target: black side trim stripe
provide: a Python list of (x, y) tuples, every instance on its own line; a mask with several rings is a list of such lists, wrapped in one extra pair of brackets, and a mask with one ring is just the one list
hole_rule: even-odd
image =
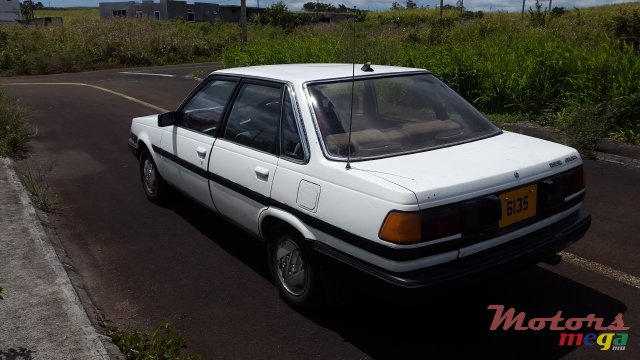
[(209, 172), (207, 174), (207, 178), (212, 181), (220, 185), (238, 193), (247, 197), (265, 206), (269, 206), (270, 202), (270, 198), (266, 196), (234, 182), (230, 180), (213, 173)]
[(189, 170), (203, 177), (207, 177), (207, 171), (193, 164), (186, 161), (171, 153), (170, 153), (155, 145), (152, 146), (153, 151), (160, 155)]
[(269, 198), (261, 194), (225, 178), (210, 172), (188, 162), (154, 145), (152, 147), (155, 152), (181, 166), (203, 177), (249, 198), (265, 206), (269, 206)]
[(305, 213), (300, 210), (279, 202), (223, 177), (200, 168), (154, 145), (152, 147), (155, 152), (166, 158), (187, 169), (220, 185), (247, 197), (265, 206), (274, 206), (293, 214), (306, 224), (330, 235), (347, 243), (387, 259), (399, 261), (406, 261), (413, 260), (450, 251), (457, 251), (460, 245), (458, 241), (450, 241), (430, 246), (426, 245), (422, 247), (406, 249), (400, 248), (391, 248), (364, 238)]
[(439, 254), (450, 251), (457, 251), (460, 245), (458, 241), (451, 241), (432, 245), (432, 246), (427, 245), (417, 248), (394, 248), (388, 247), (352, 233), (303, 212), (295, 208), (271, 199), (269, 204), (288, 212), (299, 218), (304, 223), (347, 243), (387, 259), (399, 261), (406, 261), (419, 259), (428, 256)]

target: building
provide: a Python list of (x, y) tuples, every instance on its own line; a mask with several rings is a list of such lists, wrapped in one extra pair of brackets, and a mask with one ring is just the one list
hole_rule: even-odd
[[(197, 2), (191, 3), (179, 0), (160, 0), (158, 4), (152, 0), (143, 0), (142, 2), (130, 1), (99, 4), (101, 18), (119, 17), (134, 18), (140, 18), (144, 17), (151, 18), (158, 20), (176, 20), (180, 19), (190, 22), (212, 22), (216, 21), (233, 22), (240, 22), (240, 6), (221, 6), (217, 4)], [(247, 7), (248, 18), (262, 10), (257, 8)]]
[(0, 24), (13, 23), (21, 20), (20, 4), (19, 0), (0, 0)]

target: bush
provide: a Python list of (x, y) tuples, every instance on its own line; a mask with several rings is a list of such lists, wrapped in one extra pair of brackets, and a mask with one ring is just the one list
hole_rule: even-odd
[(551, 11), (551, 16), (554, 17), (559, 17), (565, 15), (566, 11), (564, 7), (554, 7)]
[(609, 29), (613, 36), (627, 44), (631, 45), (636, 51), (640, 50), (640, 12), (636, 9), (631, 13), (624, 11), (613, 17), (609, 25)]
[(540, 0), (536, 0), (535, 5), (534, 5), (536, 9), (534, 10), (530, 8), (529, 10), (530, 20), (530, 24), (533, 26), (538, 26), (536, 27), (544, 26), (546, 22), (546, 19), (547, 11), (542, 11), (542, 5), (540, 2)]
[(605, 105), (600, 104), (596, 105), (592, 104), (577, 105), (566, 108), (557, 115), (556, 126), (561, 132), (566, 143), (571, 146), (579, 150), (588, 154), (595, 150), (600, 141), (608, 135), (610, 129), (612, 113)]

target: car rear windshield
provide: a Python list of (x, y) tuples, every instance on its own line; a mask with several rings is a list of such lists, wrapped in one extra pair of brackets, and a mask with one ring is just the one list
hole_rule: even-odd
[(484, 117), (470, 104), (430, 73), (415, 73), (406, 75), (369, 78), (363, 79), (335, 81), (309, 84), (308, 89), (317, 124), (327, 155), (331, 158), (339, 160), (346, 159), (349, 155), (351, 160), (361, 160), (429, 150), (475, 140), (497, 134), (501, 131)]

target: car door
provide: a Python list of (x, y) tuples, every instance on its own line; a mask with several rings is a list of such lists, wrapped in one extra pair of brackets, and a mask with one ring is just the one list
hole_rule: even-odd
[(224, 130), (212, 149), (212, 159), (210, 167), (211, 193), (217, 208), (226, 217), (252, 233), (258, 234), (258, 215), (269, 203), (271, 189), (277, 166), (279, 149), (279, 125), (284, 84), (244, 80), (240, 85), (234, 102), (231, 106)]
[(216, 210), (215, 206), (211, 197), (207, 177), (212, 147), (215, 141), (218, 128), (221, 122), (228, 102), (238, 82), (233, 79), (219, 79), (213, 78), (198, 88), (184, 103), (176, 113), (176, 124), (163, 132), (160, 145), (165, 159), (163, 176), (178, 189), (209, 208)]

